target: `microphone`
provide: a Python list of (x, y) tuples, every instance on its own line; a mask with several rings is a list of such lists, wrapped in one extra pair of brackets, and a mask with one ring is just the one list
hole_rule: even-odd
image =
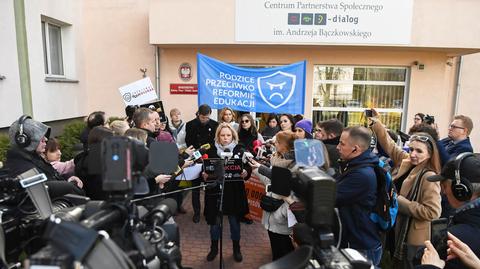
[(160, 202), (149, 214), (149, 219), (153, 221), (153, 222), (157, 224), (162, 225), (173, 215), (176, 213), (177, 209), (177, 203), (174, 199), (170, 198), (161, 201)]
[(190, 156), (188, 160), (192, 160), (195, 161), (201, 158), (203, 153), (204, 155), (211, 147), (211, 145), (207, 143), (208, 144), (205, 144), (201, 145), (199, 149), (193, 152), (192, 156), (191, 157)]
[(223, 159), (227, 159), (228, 160), (233, 156), (233, 152), (229, 151), (231, 150), (227, 148), (222, 152), (221, 151), (221, 156), (219, 156)]
[(201, 156), (202, 160), (210, 158), (209, 157), (209, 155), (205, 153), (206, 154), (204, 154)]

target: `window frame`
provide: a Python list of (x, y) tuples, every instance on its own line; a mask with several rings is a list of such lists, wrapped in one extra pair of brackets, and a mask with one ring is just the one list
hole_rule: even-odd
[[(315, 87), (320, 84), (339, 84), (362, 85), (371, 85), (380, 86), (384, 85), (393, 86), (404, 86), (404, 92), (402, 108), (376, 108), (377, 112), (382, 113), (388, 113), (392, 112), (401, 113), (402, 116), (400, 129), (405, 132), (407, 120), (406, 114), (408, 113), (408, 104), (410, 85), (410, 78), (411, 70), (409, 66), (391, 66), (369, 65), (342, 65), (334, 64), (336, 65), (322, 64), (313, 64), (313, 71), (312, 96), (311, 100), (312, 110), (312, 118), (314, 111), (351, 112), (363, 112), (368, 107), (317, 107), (313, 102), (315, 98), (319, 98), (322, 96), (314, 94)], [(399, 81), (386, 81), (364, 80), (328, 80), (316, 79), (315, 72), (317, 66), (323, 67), (354, 68), (368, 68), (391, 69), (405, 69), (405, 79), (403, 82)]]
[[(48, 69), (44, 71), (46, 78), (61, 78), (66, 79), (66, 72), (64, 62), (64, 50), (63, 37), (62, 39), (63, 33), (63, 27), (66, 26), (59, 23), (42, 17), (41, 23), (42, 31), (42, 42), (44, 57), (43, 57), (46, 62), (43, 67)], [(53, 74), (52, 71), (51, 55), (50, 36), (49, 29), (50, 25), (60, 28), (60, 45), (61, 53), (60, 57), (62, 70), (63, 74)]]

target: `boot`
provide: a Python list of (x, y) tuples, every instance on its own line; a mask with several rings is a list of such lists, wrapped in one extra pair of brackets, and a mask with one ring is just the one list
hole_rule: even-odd
[(237, 262), (241, 262), (243, 259), (240, 249), (240, 245), (238, 240), (232, 240), (233, 246), (233, 252), (234, 260)]
[(207, 261), (211, 261), (214, 260), (218, 253), (218, 240), (211, 240), (211, 246), (210, 251), (207, 256)]

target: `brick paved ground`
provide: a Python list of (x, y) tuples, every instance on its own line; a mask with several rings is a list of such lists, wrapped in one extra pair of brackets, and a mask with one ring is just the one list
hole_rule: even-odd
[[(206, 256), (210, 247), (209, 227), (206, 223), (202, 213), (201, 219), (200, 223), (195, 224), (192, 222), (193, 212), (191, 204), (191, 196), (189, 193), (183, 204), (187, 210), (187, 214), (179, 214), (175, 219), (180, 228), (182, 260), (182, 265), (196, 269), (212, 269), (219, 268), (219, 255), (211, 262), (206, 262)], [(232, 247), (230, 236), (228, 220), (224, 218), (223, 248), (224, 268), (231, 269), (241, 268), (244, 269), (257, 268), (261, 265), (271, 261), (271, 252), (267, 233), (260, 223), (254, 221), (254, 224), (248, 225), (241, 223), (241, 249), (243, 256), (243, 260), (240, 264), (233, 260)], [(203, 211), (203, 195), (201, 201)]]

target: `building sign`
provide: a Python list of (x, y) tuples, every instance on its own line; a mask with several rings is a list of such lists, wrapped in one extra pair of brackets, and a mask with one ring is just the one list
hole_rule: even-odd
[(197, 54), (198, 72), (198, 85), (199, 89), (198, 100), (199, 104), (207, 104), (216, 109), (220, 109), (227, 106), (235, 110), (254, 112), (304, 114), (305, 86), (305, 61), (295, 63), (290, 65), (271, 68), (243, 68), (228, 64), (201, 54)]
[(182, 63), (179, 68), (179, 77), (184, 81), (190, 81), (192, 77), (192, 68), (190, 64), (188, 63)]
[(139, 80), (119, 88), (119, 91), (124, 101), (125, 105), (139, 105), (144, 104), (150, 101), (159, 99), (149, 77)]
[(411, 35), (413, 0), (392, 1), (376, 0), (355, 0), (349, 1), (327, 0), (236, 0), (235, 36), (237, 42), (313, 43), (354, 44), (410, 44)]
[(170, 84), (170, 94), (191, 94), (193, 95), (198, 93), (198, 85), (196, 84)]

